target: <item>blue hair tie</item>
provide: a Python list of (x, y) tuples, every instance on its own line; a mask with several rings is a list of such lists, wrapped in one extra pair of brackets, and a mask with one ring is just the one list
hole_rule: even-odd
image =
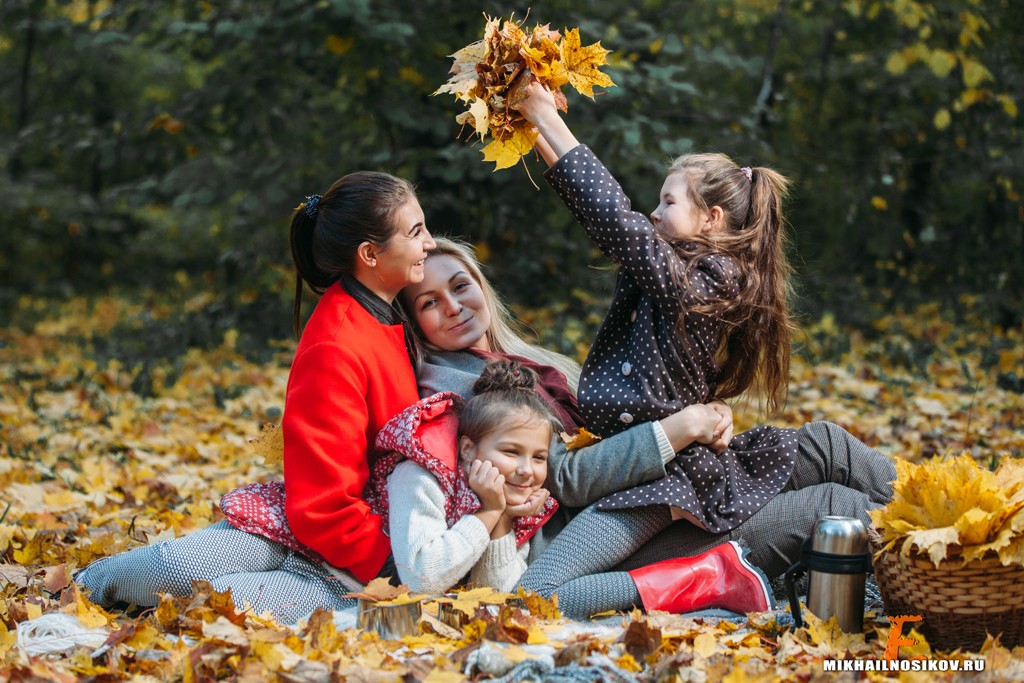
[(304, 205), (304, 213), (310, 218), (315, 220), (318, 213), (318, 209), (321, 198), (321, 196), (317, 194), (312, 194), (314, 195), (307, 196)]

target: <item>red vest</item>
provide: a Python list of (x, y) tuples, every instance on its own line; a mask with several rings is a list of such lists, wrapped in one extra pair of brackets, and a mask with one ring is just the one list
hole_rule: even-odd
[[(458, 426), (457, 411), (463, 399), (453, 392), (440, 392), (415, 403), (389, 421), (378, 434), (376, 443), (378, 450), (386, 453), (375, 463), (365, 497), (372, 510), (381, 516), (387, 525), (388, 515), (388, 499), (387, 478), (402, 460), (411, 460), (428, 470), (437, 480), (445, 496), (445, 518), (449, 528), (465, 515), (476, 513), (480, 506), (479, 499), (469, 487), (466, 476), (458, 462), (457, 434)], [(553, 498), (549, 498), (538, 516), (518, 517), (513, 520), (513, 529), (518, 547), (527, 542), (553, 514), (559, 505)]]

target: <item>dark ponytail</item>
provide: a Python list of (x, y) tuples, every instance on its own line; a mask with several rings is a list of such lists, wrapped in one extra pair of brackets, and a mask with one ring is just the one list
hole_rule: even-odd
[(537, 376), (535, 372), (514, 360), (498, 360), (487, 364), (473, 387), (474, 396), (464, 404), (459, 417), (459, 437), (466, 436), (475, 444), (500, 427), (510, 425), (510, 420), (521, 419), (525, 422), (540, 421), (549, 423), (553, 429), (560, 429), (548, 408), (536, 392)]
[(322, 197), (313, 195), (295, 209), (290, 226), (290, 243), (293, 261), (297, 271), (293, 316), (293, 323), (297, 338), (301, 333), (301, 306), (303, 281), (319, 296), (343, 274), (353, 271), (358, 246), (366, 241), (384, 248), (395, 232), (394, 217), (397, 211), (415, 196), (415, 189), (406, 181), (386, 173), (362, 171), (347, 175), (336, 181)]

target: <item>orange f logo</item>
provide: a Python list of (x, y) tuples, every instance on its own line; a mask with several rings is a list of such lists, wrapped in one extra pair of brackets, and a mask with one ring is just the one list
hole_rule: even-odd
[(884, 656), (885, 660), (894, 660), (898, 658), (899, 648), (913, 646), (919, 642), (915, 639), (904, 637), (902, 634), (903, 625), (908, 622), (919, 622), (923, 619), (922, 615), (900, 615), (898, 616), (889, 616), (888, 618), (891, 624), (891, 629), (888, 638)]

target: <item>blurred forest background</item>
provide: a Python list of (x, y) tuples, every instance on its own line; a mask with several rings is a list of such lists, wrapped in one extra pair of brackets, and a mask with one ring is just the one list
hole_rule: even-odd
[(720, 150), (745, 163), (774, 166), (796, 181), (789, 207), (800, 309), (811, 320), (827, 315), (854, 327), (929, 300), (956, 314), (966, 300), (1003, 328), (1021, 325), (1024, 264), (1024, 170), (1019, 102), (1024, 86), (1024, 3), (1008, 0), (640, 0), (632, 2), (550, 0), (538, 5), (486, 2), (367, 0), (133, 0), (5, 0), (0, 6), (0, 321), (28, 326), (49, 301), (110, 294), (171, 303), (159, 314), (152, 308), (104, 341), (107, 356), (135, 357), (221, 343), (227, 330), (237, 330), (239, 347), (255, 353), (291, 335), (289, 307), (294, 284), (286, 239), (291, 208), (347, 171), (384, 169), (416, 182), (431, 231), (462, 236), (477, 244), (500, 291), (532, 320), (546, 342), (577, 352), (592, 333), (610, 294), (612, 273), (541, 179), (541, 162), (529, 160), (536, 190), (523, 166), (495, 173), (453, 119), (461, 109), (450, 96), (430, 96), (447, 79), (451, 53), (482, 36), (485, 13), (580, 29), (584, 45), (598, 40), (611, 51), (609, 72), (618, 86), (590, 101), (569, 93), (569, 123), (615, 172), (640, 210), (651, 211), (668, 160), (690, 150)]

